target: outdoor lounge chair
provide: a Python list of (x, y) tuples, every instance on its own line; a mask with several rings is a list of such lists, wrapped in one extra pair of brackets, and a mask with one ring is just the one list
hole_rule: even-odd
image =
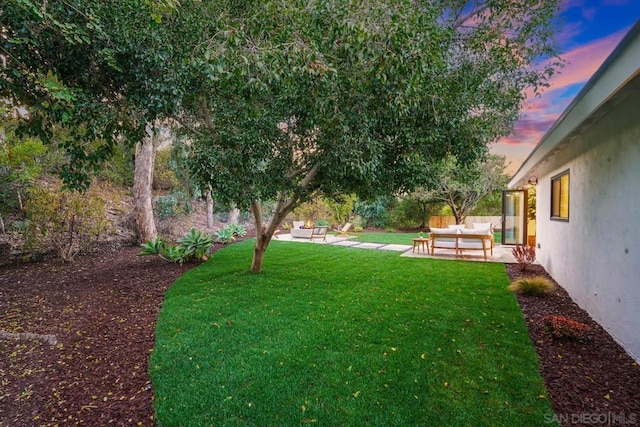
[(309, 241), (313, 241), (314, 238), (318, 238), (322, 237), (325, 242), (328, 229), (328, 227), (326, 226), (317, 226), (319, 227), (315, 227), (312, 229), (312, 233)]
[(340, 229), (335, 229), (336, 235), (341, 236), (348, 236), (347, 230), (351, 227), (351, 223), (347, 223)]

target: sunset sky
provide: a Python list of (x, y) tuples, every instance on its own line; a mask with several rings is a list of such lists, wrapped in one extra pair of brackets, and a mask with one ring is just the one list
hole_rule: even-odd
[(559, 18), (559, 32), (555, 37), (561, 49), (560, 56), (566, 61), (566, 65), (551, 81), (551, 86), (539, 97), (528, 100), (521, 119), (516, 123), (514, 133), (491, 145), (491, 152), (507, 156), (507, 173), (513, 174), (568, 105), (632, 26), (640, 17), (640, 0), (564, 0)]

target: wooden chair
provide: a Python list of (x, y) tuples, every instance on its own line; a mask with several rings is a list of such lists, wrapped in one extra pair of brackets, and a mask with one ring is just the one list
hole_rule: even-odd
[(340, 229), (336, 229), (333, 231), (335, 231), (337, 236), (348, 236), (347, 230), (350, 228), (352, 224), (351, 223), (347, 223)]
[(326, 235), (328, 230), (328, 226), (317, 226), (319, 227), (314, 227), (312, 232), (311, 234), (310, 241), (313, 241), (314, 237), (315, 238), (323, 237), (323, 241), (326, 241)]

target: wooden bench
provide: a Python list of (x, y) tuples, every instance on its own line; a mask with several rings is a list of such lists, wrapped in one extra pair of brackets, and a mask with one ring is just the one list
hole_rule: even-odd
[[(482, 250), (484, 254), (484, 259), (487, 260), (487, 250), (490, 250), (491, 255), (493, 255), (493, 239), (492, 235), (484, 233), (463, 234), (455, 233), (430, 233), (429, 237), (431, 248), (431, 254), (433, 257), (435, 248), (446, 249), (454, 249), (456, 257), (457, 256), (461, 255), (463, 250)], [(439, 239), (446, 239), (449, 241), (440, 243), (436, 241)]]

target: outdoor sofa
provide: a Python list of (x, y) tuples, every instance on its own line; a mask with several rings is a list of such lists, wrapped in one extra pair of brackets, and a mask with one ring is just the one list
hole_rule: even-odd
[(430, 232), (429, 237), (430, 241), (431, 255), (434, 255), (436, 249), (454, 249), (456, 256), (462, 255), (462, 251), (467, 250), (482, 250), (484, 255), (484, 259), (487, 260), (487, 250), (493, 255), (493, 245), (494, 241), (491, 223), (473, 223), (473, 228), (468, 229), (463, 225), (451, 225), (447, 228), (430, 228)]

